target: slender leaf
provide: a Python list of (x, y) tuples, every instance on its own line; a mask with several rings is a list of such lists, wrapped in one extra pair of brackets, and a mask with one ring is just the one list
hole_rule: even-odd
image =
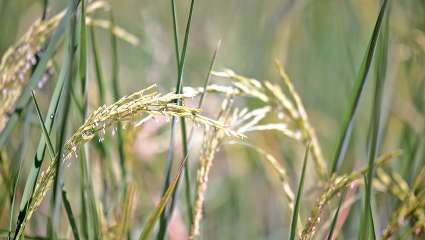
[(51, 141), (50, 138), (49, 134), (44, 122), (38, 103), (36, 99), (35, 93), (36, 92), (32, 91), (32, 98), (34, 105), (35, 106), (39, 121), (40, 121), (40, 125), (41, 125), (44, 136), (44, 137), (47, 141), (47, 145), (49, 150), (51, 159), (54, 160), (55, 158), (55, 151)]
[[(118, 101), (120, 97), (119, 80), (118, 81), (119, 75), (119, 70), (117, 42), (116, 36), (113, 32), (113, 28), (115, 24), (113, 15), (111, 10), (110, 17), (111, 24), (110, 25), (111, 49), (112, 71), (111, 75), (112, 77), (112, 90), (114, 101)], [(125, 165), (125, 156), (123, 136), (121, 128), (121, 123), (118, 123), (117, 132), (118, 151), (119, 155), (122, 180), (123, 178), (124, 187), (126, 186), (125, 181), (127, 175)]]
[(43, 7), (42, 18), (40, 19), (45, 20), (47, 17), (48, 8), (49, 4), (49, 0), (44, 0), (43, 3)]
[(296, 235), (297, 223), (300, 206), (303, 189), (305, 173), (307, 164), (309, 148), (310, 148), (310, 144), (308, 144), (305, 151), (301, 175), (299, 182), (296, 198), (293, 212), (292, 213), (290, 229), (289, 240), (292, 240), (296, 239)]
[[(387, 42), (388, 40), (387, 27), (384, 27), (384, 30), (379, 37), (376, 64), (376, 77), (374, 97), (371, 120), (371, 124), (369, 136), (369, 159), (368, 164), (369, 170), (366, 175), (366, 179), (365, 184), (366, 188), (365, 197), (365, 203), (363, 211), (363, 216), (361, 224), (367, 224), (367, 227), (363, 227), (360, 229), (369, 229), (374, 239), (375, 237), (374, 222), (372, 216), (371, 202), (373, 194), (372, 189), (372, 181), (374, 173), (374, 161), (379, 154), (381, 138), (380, 134), (381, 130), (381, 117), (382, 99), (383, 95), (387, 60)], [(366, 232), (361, 232), (360, 239), (366, 239)], [(384, 24), (388, 25), (388, 13), (386, 15)], [(387, 1), (385, 0), (382, 8), (385, 8)]]
[(174, 191), (177, 185), (177, 183), (183, 172), (183, 169), (187, 160), (187, 158), (183, 158), (180, 162), (177, 171), (176, 175), (163, 195), (160, 200), (158, 205), (155, 209), (154, 211), (149, 217), (143, 229), (139, 238), (139, 240), (145, 240), (149, 239), (149, 237), (157, 221), (161, 214), (164, 210)]
[[(191, 0), (186, 26), (181, 56), (179, 53), (178, 26), (177, 22), (175, 0), (171, 0), (172, 13), (173, 19), (173, 32), (177, 63), (177, 74), (176, 93), (181, 93), (183, 84), (183, 76), (186, 54), (189, 38), (190, 29), (195, 0)], [(174, 144), (176, 121), (176, 117), (173, 116), (171, 126), (170, 146), (167, 159), (166, 174), (166, 179), (164, 183), (163, 194), (165, 194), (166, 189), (168, 189), (173, 163), (174, 151)], [(172, 203), (169, 208), (161, 217), (159, 230), (157, 239), (160, 240), (164, 239), (168, 223), (168, 220), (172, 214), (175, 202), (175, 193), (172, 193)], [(184, 169), (186, 192), (186, 198), (188, 213), (187, 213), (190, 224), (193, 222), (192, 218), (190, 181), (189, 168), (186, 161), (185, 171)], [(188, 148), (186, 126), (185, 119), (180, 117), (183, 153), (183, 160), (188, 156)], [(178, 180), (175, 192), (177, 192), (179, 180)], [(181, 106), (181, 100), (176, 102)]]
[(68, 220), (70, 224), (73, 235), (75, 240), (79, 240), (80, 239), (78, 230), (75, 218), (69, 201), (67, 195), (66, 191), (63, 188), (62, 190), (62, 196), (63, 202), (66, 212)]
[[(24, 102), (28, 102), (24, 99), (26, 94), (28, 95), (28, 101), (31, 96), (31, 91), (44, 73), (47, 62), (52, 55), (61, 36), (69, 24), (70, 17), (75, 14), (78, 2), (70, 1), (67, 12), (49, 42), (49, 44), (29, 82), (28, 89), (29, 89), (27, 94), (25, 90), (18, 103), (17, 106), (19, 106)], [(15, 234), (15, 239), (22, 230), (22, 223), (26, 216), (26, 212), (28, 205), (32, 199), (33, 192), (40, 170), (46, 148), (46, 141), (42, 133), (40, 139), (32, 168), (31, 168), (27, 178), (23, 195), (21, 201), (19, 214)], [(70, 65), (67, 61), (67, 56), (66, 58), (61, 71), (50, 102), (48, 112), (45, 123), (46, 128), (50, 134), (50, 132), (55, 119), (64, 84), (69, 71), (70, 71), (69, 66)], [(12, 119), (10, 119), (7, 124), (7, 129), (9, 125), (13, 129), (14, 124)], [(3, 132), (0, 138), (0, 142), (2, 142)], [(16, 115), (12, 115), (12, 118)], [(1, 143), (0, 146), (4, 144)]]
[[(62, 163), (61, 159), (64, 145), (67, 133), (67, 127), (70, 123), (68, 117), (70, 110), (71, 94), (73, 87), (73, 82), (75, 70), (75, 57), (79, 42), (77, 35), (77, 21), (76, 10), (70, 19), (70, 20), (67, 38), (67, 45), (64, 64), (67, 64), (63, 67), (68, 70), (64, 76), (66, 78), (64, 86), (64, 95), (61, 107), (62, 107), (62, 112), (60, 121), (57, 129), (58, 131), (57, 149), (58, 153), (55, 160), (56, 164), (56, 168), (53, 185), (51, 204), (52, 223), (51, 227), (51, 236), (55, 238), (57, 237), (57, 231), (60, 225), (60, 212), (61, 194), (63, 185), (62, 176)], [(76, 0), (71, 0), (70, 4), (74, 4)], [(79, 1), (76, 1), (78, 6)]]
[(95, 74), (97, 82), (99, 101), (99, 105), (101, 105), (105, 104), (105, 96), (104, 83), (104, 79), (102, 73), (101, 60), (100, 62), (99, 55), (97, 45), (96, 37), (95, 33), (94, 26), (90, 26), (91, 43), (92, 47), (92, 52), (95, 70)]
[(33, 105), (31, 105), (26, 108), (25, 120), (24, 121), (24, 126), (21, 133), (21, 143), (18, 149), (18, 155), (16, 158), (18, 161), (16, 165), (18, 169), (12, 170), (13, 174), (12, 190), (11, 199), (11, 203), (9, 211), (9, 232), (8, 239), (12, 239), (12, 229), (14, 218), (15, 205), (16, 201), (18, 184), (20, 177), (23, 163), (24, 153), (24, 149), (26, 149), (28, 145), (28, 141), (27, 140), (29, 136), (30, 126), (32, 118)]
[(359, 103), (364, 91), (366, 84), (367, 77), (369, 72), (374, 54), (382, 24), (382, 21), (388, 1), (384, 0), (379, 13), (373, 32), (361, 65), (355, 83), (347, 110), (345, 113), (338, 143), (336, 151), (334, 157), (332, 165), (331, 174), (335, 173), (338, 169), (339, 166), (345, 158), (346, 152), (350, 141), (355, 115), (358, 109)]
[(346, 192), (343, 192), (340, 197), (338, 204), (338, 206), (332, 221), (329, 232), (327, 239), (328, 240), (332, 240), (333, 238), (334, 233), (335, 229), (339, 214), (340, 210), (341, 207), (344, 199), (345, 193)]

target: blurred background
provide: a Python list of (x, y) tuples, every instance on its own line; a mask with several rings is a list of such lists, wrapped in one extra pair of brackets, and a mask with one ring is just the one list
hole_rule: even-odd
[[(302, 99), (312, 124), (315, 128), (329, 166), (334, 154), (344, 111), (347, 107), (352, 88), (379, 11), (380, 0), (215, 0), (211, 1), (196, 1), (184, 75), (184, 86), (202, 86), (216, 45), (221, 39), (221, 47), (218, 52), (215, 70), (231, 69), (242, 75), (283, 85), (274, 66), (275, 58), (282, 62)], [(280, 239), (287, 236), (291, 216), (275, 175), (257, 160), (262, 157), (245, 147), (225, 146), (215, 157), (206, 197), (201, 239)], [(425, 2), (420, 0), (391, 1), (390, 7), (388, 72), (385, 86), (383, 115), (385, 124), (382, 153), (402, 148), (409, 150), (389, 165), (409, 182), (409, 171), (423, 166), (424, 161), (425, 35)], [(176, 73), (170, 1), (144, 0), (110, 1), (115, 22), (139, 39), (139, 44), (135, 47), (119, 39), (118, 43), (120, 88), (122, 97), (156, 82), (163, 93), (174, 90)], [(136, 187), (136, 200), (132, 210), (131, 235), (136, 237), (161, 194), (170, 132), (169, 123), (160, 119), (125, 134), (127, 150), (132, 161), (131, 173)], [(0, 0), (0, 56), (41, 16), (43, 1), (19, 0)], [(304, 147), (280, 134), (265, 132), (254, 135), (250, 140), (273, 155), (289, 171), (291, 187), (297, 188)], [(357, 116), (353, 138), (342, 172), (367, 166), (367, 140), (371, 109), (374, 73), (372, 69), (369, 82)], [(305, 219), (309, 214), (311, 206), (318, 194), (317, 178), (311, 164), (308, 169), (301, 213)], [(170, 228), (169, 239), (186, 239), (183, 193), (180, 197)], [(110, 80), (110, 39), (108, 31), (96, 29), (98, 43), (105, 79)], [(78, 163), (73, 164), (65, 171), (65, 186), (68, 190), (71, 203), (77, 215), (80, 208), (78, 189), (71, 184), (79, 177)], [(382, 231), (391, 212), (391, 201), (378, 193), (375, 202), (377, 232)], [(45, 234), (47, 204), (45, 202), (34, 217), (29, 228), (31, 233)], [(33, 128), (24, 158), (22, 177), (28, 169), (38, 142), (39, 128)], [(356, 238), (359, 211), (352, 211), (347, 221), (343, 228), (345, 239)], [(97, 108), (93, 63), (90, 55), (89, 64), (89, 112)], [(102, 172), (99, 159), (93, 159), (92, 176), (98, 198), (102, 198)], [(181, 40), (182, 40), (189, 1), (176, 0)], [(219, 95), (209, 94), (203, 108), (205, 115), (213, 116), (222, 100)], [(190, 162), (192, 177), (196, 176), (197, 158), (202, 135), (195, 134)], [(38, 95), (45, 110), (54, 84), (48, 81)], [(48, 16), (52, 16), (66, 7), (66, 0), (50, 1)], [(0, 213), (0, 228), (7, 229), (8, 216), (4, 208)], [(108, 19), (108, 14), (98, 11), (93, 18)], [(22, 193), (25, 182), (24, 176), (18, 184), (18, 193)], [(1, 203), (9, 204), (3, 187)], [(254, 106), (259, 103), (246, 100), (239, 104)], [(113, 194), (109, 194), (111, 210), (115, 207)], [(358, 200), (351, 209), (362, 209)], [(13, 159), (13, 143), (8, 154)], [(67, 229), (67, 221), (62, 220), (62, 228)], [(108, 92), (108, 103), (112, 103), (112, 95)], [(211, 83), (222, 81), (212, 77)], [(176, 152), (177, 160), (182, 153)], [(417, 158), (411, 165), (411, 158)]]

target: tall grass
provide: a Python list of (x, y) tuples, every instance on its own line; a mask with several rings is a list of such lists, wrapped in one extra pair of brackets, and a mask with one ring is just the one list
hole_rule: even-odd
[[(422, 67), (425, 62), (424, 4), (419, 1), (336, 1), (289, 1), (285, 3), (266, 1), (236, 3), (222, 0), (208, 2), (190, 1), (143, 2), (143, 12), (138, 2), (68, 0), (65, 10), (61, 1), (43, 1), (31, 3), (42, 8), (27, 7), (20, 1), (0, 1), (0, 17), (5, 26), (19, 29), (15, 34), (0, 30), (0, 199), (4, 206), (0, 211), (0, 236), (9, 239), (322, 239), (422, 239), (425, 235), (425, 72)], [(35, 14), (40, 20), (28, 21)]]

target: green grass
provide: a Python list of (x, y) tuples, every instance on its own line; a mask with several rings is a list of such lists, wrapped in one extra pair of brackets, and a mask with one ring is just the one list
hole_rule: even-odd
[[(181, 54), (180, 53), (179, 46), (177, 14), (175, 4), (175, 0), (171, 0), (171, 6), (173, 22), (173, 35), (176, 59), (177, 71), (176, 93), (181, 93), (183, 85), (183, 75), (186, 57), (187, 45), (188, 47), (190, 29), (195, 0), (191, 0), (189, 9), (189, 13), (187, 21)], [(173, 116), (171, 126), (171, 132), (169, 150), (166, 171), (166, 179), (164, 183), (163, 194), (165, 194), (168, 188), (171, 174), (171, 170), (173, 166), (174, 150), (175, 134), (176, 122), (177, 118)], [(160, 240), (164, 239), (166, 233), (168, 222), (174, 210), (176, 194), (179, 182), (179, 178), (178, 177), (175, 189), (173, 192), (170, 205), (161, 216), (160, 224), (157, 239)], [(191, 192), (188, 161), (185, 161), (184, 173), (186, 193), (187, 214), (189, 221), (189, 227), (193, 221), (192, 216)], [(187, 159), (189, 153), (188, 149), (187, 132), (185, 118), (180, 118), (180, 122), (182, 141), (183, 155), (182, 159)], [(182, 104), (179, 100), (177, 103), (181, 105)]]
[[(5, 27), (0, 32), (0, 201), (0, 238), (17, 239), (319, 239), (423, 239), (425, 235), (425, 133), (425, 40), (425, 4), (420, 1), (314, 1), (198, 1), (136, 1), (132, 2), (73, 0), (24, 2), (0, 0), (0, 19)], [(29, 43), (37, 45), (38, 54), (18, 55)]]
[(303, 190), (305, 175), (307, 165), (308, 157), (308, 153), (310, 150), (310, 145), (308, 144), (305, 151), (304, 158), (302, 166), (302, 171), (301, 173), (297, 191), (296, 196), (294, 208), (291, 219), (290, 231), (288, 239), (293, 240), (297, 238), (297, 230), (298, 218), (300, 210), (301, 204), (301, 197), (303, 194)]

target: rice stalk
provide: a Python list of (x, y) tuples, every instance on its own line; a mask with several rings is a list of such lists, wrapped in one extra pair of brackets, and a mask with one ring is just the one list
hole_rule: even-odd
[[(330, 200), (350, 184), (356, 181), (364, 175), (368, 171), (368, 167), (359, 171), (354, 172), (350, 174), (339, 175), (339, 176), (334, 175), (329, 181), (327, 185), (320, 195), (317, 201), (315, 202), (310, 214), (310, 216), (307, 221), (307, 223), (302, 232), (301, 239), (306, 240), (313, 239), (315, 233), (317, 229), (317, 226), (320, 222), (320, 218), (322, 213)], [(375, 167), (378, 167), (400, 154), (398, 151), (385, 154), (380, 156), (375, 162)]]
[(90, 17), (86, 17), (86, 24), (89, 26), (100, 28), (107, 30), (111, 30), (112, 32), (116, 37), (121, 39), (133, 46), (138, 46), (140, 41), (139, 40), (135, 35), (129, 32), (123, 28), (117, 25), (112, 23), (110, 20), (100, 19), (95, 19)]
[[(197, 184), (195, 200), (193, 204), (193, 222), (190, 234), (188, 239), (193, 239), (200, 234), (200, 223), (202, 215), (203, 204), (205, 200), (205, 195), (207, 188), (208, 178), (215, 154), (218, 150), (223, 141), (223, 139), (225, 136), (224, 132), (217, 129), (210, 129), (206, 128), (204, 131), (204, 135), (200, 158), (200, 163), (197, 174)], [(227, 97), (223, 103), (218, 117), (218, 121), (224, 122), (228, 124), (232, 120), (229, 115), (231, 107), (231, 98)]]
[(2, 103), (0, 107), (0, 131), (3, 130), (8, 119), (8, 113), (12, 111), (14, 106), (24, 87), (31, 69), (37, 62), (36, 57), (37, 53), (39, 52), (50, 35), (57, 26), (58, 23), (63, 14), (60, 14), (45, 22), (40, 20), (37, 20), (13, 47), (9, 48), (2, 57), (0, 64), (0, 102)]
[[(155, 90), (155, 84), (121, 99), (111, 105), (107, 106), (102, 106), (88, 116), (84, 124), (75, 131), (65, 144), (62, 156), (62, 162), (65, 164), (70, 160), (72, 156), (77, 155), (77, 148), (93, 139), (98, 133), (100, 137), (99, 140), (102, 142), (106, 133), (106, 128), (118, 123), (131, 122), (133, 123), (139, 119), (145, 114), (154, 116), (159, 115), (170, 117), (183, 117), (191, 120), (198, 125), (215, 128), (223, 131), (225, 135), (240, 137), (243, 135), (232, 130), (218, 121), (206, 117), (199, 114), (199, 109), (191, 108), (175, 104), (174, 101), (178, 100), (182, 100), (187, 97), (183, 94), (170, 93), (162, 95)], [(56, 166), (59, 161), (52, 161), (42, 175), (35, 188), (33, 198), (30, 204), (26, 215), (22, 222), (22, 227), (19, 229), (24, 229), (26, 224), (40, 204), (50, 187), (56, 174)]]
[[(245, 142), (232, 141), (228, 142), (224, 142), (225, 134), (219, 129), (205, 129), (200, 158), (200, 165), (197, 174), (197, 186), (195, 199), (193, 207), (193, 225), (188, 239), (195, 239), (200, 233), (200, 222), (202, 218), (202, 211), (206, 193), (209, 173), (216, 153), (224, 143), (231, 144), (239, 144), (253, 149), (265, 158), (268, 163), (277, 174), (282, 185), (286, 199), (287, 197), (289, 209), (293, 210), (294, 206), (294, 194), (288, 182), (288, 177), (286, 171), (273, 156), (269, 154), (260, 148)], [(268, 106), (252, 110), (244, 109), (240, 110), (236, 108), (232, 112), (231, 103), (232, 95), (229, 95), (223, 103), (218, 118), (218, 122), (224, 122), (236, 132), (240, 134), (244, 134), (255, 131), (270, 130), (282, 131), (276, 124), (260, 124), (260, 120), (261, 122), (272, 109)]]
[[(207, 90), (215, 92), (223, 92), (227, 93), (232, 92), (237, 95), (244, 95), (253, 97), (269, 105), (278, 112), (278, 117), (281, 118), (283, 123), (279, 125), (269, 126), (284, 133), (286, 136), (306, 144), (311, 141), (311, 151), (314, 160), (316, 173), (323, 179), (326, 177), (327, 167), (314, 129), (309, 122), (307, 114), (299, 96), (288, 76), (279, 62), (276, 62), (277, 69), (289, 93), (289, 97), (287, 97), (279, 86), (268, 81), (259, 81), (255, 79), (247, 78), (237, 74), (231, 70), (226, 70), (222, 72), (212, 72), (216, 76), (231, 79), (234, 88), (217, 85), (210, 85)], [(186, 90), (195, 94), (199, 93), (199, 89), (186, 88)]]
[[(391, 239), (391, 238), (400, 228), (406, 221), (405, 220), (409, 217), (414, 214), (416, 210), (425, 208), (425, 197), (422, 193), (422, 196), (419, 196), (418, 200), (414, 202), (409, 202), (408, 200), (403, 204), (396, 209), (393, 214), (390, 221), (386, 227), (385, 228), (381, 237), (382, 240)], [(414, 228), (418, 227), (419, 233), (424, 230), (419, 228), (415, 223)], [(421, 225), (425, 224), (422, 222), (417, 222)]]
[(123, 201), (120, 202), (117, 213), (115, 214), (114, 219), (112, 224), (108, 224), (102, 221), (103, 227), (103, 237), (106, 239), (127, 239), (129, 232), (129, 228), (131, 225), (131, 220), (133, 213), (132, 209), (134, 208), (135, 202), (135, 195), (136, 189), (134, 184), (130, 183), (128, 187), (125, 190), (124, 194)]
[(268, 153), (264, 150), (254, 145), (244, 142), (230, 141), (226, 143), (229, 144), (235, 144), (247, 147), (254, 150), (255, 151), (259, 154), (264, 157), (264, 158), (268, 164), (274, 171), (278, 176), (280, 182), (282, 186), (283, 191), (288, 204), (288, 208), (292, 211), (294, 207), (294, 193), (290, 185), (289, 184), (289, 177), (286, 170), (277, 160), (274, 156)]
[[(9, 118), (8, 114), (13, 111), (16, 103), (28, 81), (29, 76), (32, 68), (37, 62), (36, 58), (51, 35), (65, 15), (65, 10), (45, 21), (38, 19), (34, 23), (18, 41), (15, 45), (9, 48), (2, 57), (0, 61), (0, 102), (2, 103), (0, 107), (0, 132), (3, 130)], [(133, 45), (137, 45), (139, 41), (135, 36), (118, 26), (114, 25), (113, 32), (117, 37)], [(90, 14), (99, 9), (106, 9), (108, 5), (102, 1), (95, 1), (87, 6), (87, 14)], [(87, 24), (102, 28), (109, 27), (111, 23), (107, 21), (94, 19), (87, 17)], [(41, 86), (46, 82), (52, 73), (48, 69), (37, 84)]]
[[(403, 222), (408, 218), (411, 217), (415, 231), (420, 233), (425, 231), (425, 214), (424, 209), (421, 205), (421, 198), (420, 194), (416, 194), (414, 186), (410, 187), (407, 183), (401, 176), (394, 172), (391, 176), (382, 169), (377, 169), (377, 176), (379, 181), (384, 188), (383, 190), (387, 191), (396, 197), (401, 203), (401, 204), (392, 216), (390, 221), (384, 231), (382, 238), (387, 239), (396, 232), (401, 227)], [(414, 182), (417, 183), (423, 181), (423, 176), (424, 175), (420, 174), (415, 177)], [(424, 169), (420, 172), (424, 172), (425, 167)]]
[(304, 140), (305, 143), (308, 142), (311, 144), (311, 150), (315, 160), (319, 177), (323, 177), (326, 173), (327, 169), (326, 163), (323, 156), (322, 151), (320, 146), (314, 129), (309, 122), (305, 109), (300, 97), (292, 83), (289, 78), (282, 65), (276, 59), (276, 64), (279, 71), (281, 77), (288, 89), (290, 94), (299, 114), (299, 119), (298, 121), (306, 136)]

